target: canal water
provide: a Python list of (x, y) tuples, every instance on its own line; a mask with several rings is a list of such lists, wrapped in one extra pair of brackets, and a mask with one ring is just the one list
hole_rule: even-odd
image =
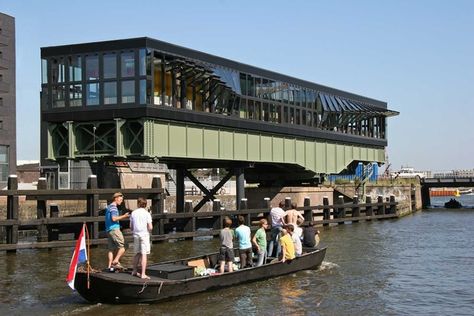
[[(154, 315), (311, 315), (472, 315), (474, 311), (474, 209), (447, 210), (440, 207), (436, 207), (396, 220), (364, 222), (320, 228), (322, 240), (328, 247), (326, 259), (318, 271), (304, 271), (277, 278), (189, 296), (163, 303), (117, 306), (102, 304), (88, 304), (65, 284), (65, 277), (73, 249), (33, 250), (22, 250), (15, 254), (0, 253), (0, 315), (20, 315), (24, 314), (47, 315), (121, 315), (125, 314)], [(217, 249), (218, 243), (216, 239), (208, 241), (183, 241), (153, 245), (150, 261), (155, 262), (162, 260), (204, 253)], [(94, 267), (103, 267), (105, 263), (105, 248), (92, 249), (91, 261)], [(463, 205), (474, 206), (474, 196), (464, 196), (459, 199)], [(437, 198), (432, 200), (434, 206), (440, 206), (449, 199)], [(128, 264), (132, 259), (129, 251), (122, 262)]]

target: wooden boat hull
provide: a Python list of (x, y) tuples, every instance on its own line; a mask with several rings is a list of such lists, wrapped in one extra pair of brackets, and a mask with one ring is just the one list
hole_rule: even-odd
[(157, 302), (181, 296), (235, 285), (284, 275), (307, 269), (314, 269), (320, 266), (325, 256), (326, 248), (318, 249), (314, 249), (291, 261), (283, 263), (279, 262), (266, 264), (260, 267), (248, 268), (228, 273), (177, 280), (162, 279), (153, 277), (149, 280), (145, 280), (132, 276), (128, 273), (109, 273), (105, 272), (91, 273), (89, 277), (90, 285), (87, 289), (87, 274), (83, 272), (76, 272), (75, 287), (78, 293), (87, 300), (94, 303), (100, 302), (118, 304), (141, 303)]

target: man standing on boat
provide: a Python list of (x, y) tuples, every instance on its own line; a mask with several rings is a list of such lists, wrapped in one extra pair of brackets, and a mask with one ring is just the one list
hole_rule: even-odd
[(119, 215), (118, 207), (123, 201), (123, 195), (119, 192), (115, 192), (112, 198), (112, 203), (107, 206), (105, 214), (105, 226), (108, 238), (108, 269), (113, 268), (122, 268), (122, 267), (119, 261), (121, 257), (125, 251), (125, 243), (123, 235), (120, 229), (120, 225), (119, 221), (130, 217), (129, 211), (123, 215)]
[(279, 206), (272, 208), (269, 215), (271, 222), (271, 239), (268, 244), (268, 252), (267, 254), (270, 258), (273, 254), (273, 251), (276, 245), (276, 253), (275, 257), (279, 257), (281, 250), (281, 246), (279, 240), (282, 227), (285, 223), (284, 219), (285, 215), (285, 211), (283, 209), (285, 202), (280, 200)]
[[(147, 206), (147, 202), (145, 198), (139, 196), (137, 203), (138, 208), (131, 213), (130, 220), (130, 227), (133, 234), (135, 255), (133, 261), (133, 266), (132, 275), (141, 277), (143, 279), (150, 279), (146, 274), (147, 256), (150, 252), (150, 233), (153, 228), (151, 214), (144, 208)], [(138, 273), (138, 266), (140, 262), (141, 268), (141, 274)]]
[(252, 267), (252, 252), (251, 235), (251, 231), (249, 227), (245, 225), (245, 218), (241, 215), (239, 215), (238, 218), (239, 225), (235, 231), (237, 239), (239, 243), (239, 250), (240, 264), (241, 268)]

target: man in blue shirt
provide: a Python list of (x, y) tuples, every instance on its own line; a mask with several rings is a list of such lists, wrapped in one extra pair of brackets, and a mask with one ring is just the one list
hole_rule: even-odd
[(113, 268), (122, 268), (119, 260), (125, 251), (125, 243), (123, 235), (120, 229), (120, 225), (119, 221), (130, 217), (129, 211), (122, 215), (120, 215), (117, 207), (123, 202), (123, 195), (119, 192), (115, 192), (112, 198), (112, 203), (107, 206), (105, 214), (105, 225), (106, 231), (108, 238), (108, 269)]
[(239, 247), (240, 267), (243, 268), (248, 267), (252, 267), (252, 251), (251, 236), (251, 232), (249, 227), (245, 225), (245, 218), (241, 215), (239, 215), (238, 218), (239, 225), (235, 231), (236, 238), (238, 239)]

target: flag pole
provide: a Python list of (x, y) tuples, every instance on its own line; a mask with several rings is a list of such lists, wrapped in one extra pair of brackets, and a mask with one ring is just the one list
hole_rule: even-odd
[(87, 253), (87, 259), (86, 263), (87, 269), (87, 289), (90, 289), (90, 243), (89, 232), (86, 224), (84, 221), (83, 226), (85, 227), (86, 235)]

